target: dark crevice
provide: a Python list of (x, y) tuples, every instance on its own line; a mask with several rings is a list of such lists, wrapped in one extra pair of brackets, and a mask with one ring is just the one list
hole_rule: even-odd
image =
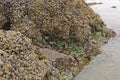
[(11, 26), (11, 22), (8, 22), (4, 23), (4, 25), (2, 27), (3, 30), (10, 30)]
[(12, 3), (10, 1), (6, 1), (3, 5), (4, 9), (4, 15), (6, 19), (6, 21), (2, 27), (3, 30), (10, 30), (12, 21), (12, 12), (13, 14)]

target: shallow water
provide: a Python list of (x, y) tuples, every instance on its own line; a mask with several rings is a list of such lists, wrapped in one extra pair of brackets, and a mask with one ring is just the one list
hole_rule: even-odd
[[(91, 6), (95, 12), (100, 14), (101, 17), (107, 26), (109, 28), (113, 30), (117, 33), (116, 37), (109, 40), (108, 44), (106, 44), (106, 45), (102, 47), (102, 53), (93, 59), (89, 65), (84, 68), (74, 80), (120, 80), (120, 1), (118, 0), (87, 0), (87, 2), (100, 2), (104, 3), (100, 5), (95, 5)], [(116, 6), (116, 8), (111, 8), (112, 6)]]

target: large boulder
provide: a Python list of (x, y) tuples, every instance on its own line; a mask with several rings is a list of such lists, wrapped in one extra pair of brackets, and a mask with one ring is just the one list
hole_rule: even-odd
[(1, 28), (5, 30), (10, 30), (10, 29), (14, 30), (19, 31), (25, 35), (30, 38), (35, 42), (37, 42), (41, 41), (42, 37), (41, 36), (40, 30), (36, 28), (34, 23), (28, 19), (27, 14), (27, 8), (29, 7), (27, 7), (29, 3), (30, 0), (1, 0), (0, 3), (0, 30)]
[(45, 63), (45, 62), (39, 59), (37, 54), (40, 54), (39, 49), (39, 48), (32, 44), (32, 41), (19, 32), (13, 31), (6, 31), (0, 30), (0, 79), (2, 80), (6, 79), (5, 80), (11, 79), (18, 80), (22, 79), (27, 80), (33, 80), (42, 79), (46, 73), (48, 68), (49, 68)]
[[(20, 31), (23, 34), (31, 39), (34, 44), (40, 46), (40, 47), (44, 45), (50, 45), (50, 46), (58, 51), (63, 52), (67, 54), (77, 55), (83, 53), (92, 53), (93, 49), (95, 49), (96, 51), (93, 53), (97, 53), (97, 48), (99, 47), (99, 44), (104, 42), (104, 39), (109, 36), (108, 28), (104, 27), (104, 24), (99, 15), (94, 13), (94, 11), (82, 0), (1, 0), (0, 3), (0, 11), (1, 9), (0, 15), (1, 19), (0, 20), (1, 21), (0, 26), (1, 24), (0, 28), (10, 30)], [(93, 48), (89, 51), (85, 51), (89, 49), (87, 48)]]
[[(72, 56), (69, 56), (62, 53), (59, 53), (55, 51), (48, 49), (43, 49), (36, 46), (32, 43), (31, 39), (30, 39), (27, 37), (26, 37), (18, 31), (6, 31), (0, 30), (0, 80), (9, 80), (7, 79), (16, 80), (23, 80), (21, 79), (28, 80), (50, 80), (65, 79), (69, 79), (73, 78), (73, 73), (79, 70), (78, 69), (78, 68), (74, 66), (77, 64), (74, 64), (75, 60)], [(83, 65), (85, 63), (81, 63), (83, 67)], [(72, 69), (75, 68), (77, 69)]]
[[(91, 49), (89, 52), (89, 53), (90, 54), (93, 49), (96, 49), (95, 53), (94, 51), (95, 54), (98, 53), (98, 49), (95, 48), (98, 48), (99, 43), (104, 43), (104, 39), (106, 39), (106, 37), (110, 36), (108, 30), (104, 25), (104, 23), (101, 19), (99, 15), (94, 13), (94, 11), (82, 0), (31, 0), (29, 3), (28, 8), (28, 12), (27, 17), (35, 24), (36, 24), (37, 29), (40, 31), (42, 38), (42, 43), (45, 44), (51, 45), (54, 48), (68, 54), (76, 55), (76, 52), (79, 53), (85, 53), (89, 51), (87, 51), (84, 52), (84, 50), (87, 50), (89, 46)], [(40, 43), (36, 42), (34, 43), (38, 44)], [(102, 38), (103, 40), (99, 39)]]
[[(35, 44), (39, 45), (41, 42), (45, 44), (50, 44), (50, 42), (55, 42), (59, 40), (65, 40), (68, 45), (67, 41), (68, 42), (70, 40), (78, 41), (81, 43), (87, 42), (92, 33), (101, 32), (104, 30), (104, 24), (99, 15), (95, 14), (93, 10), (90, 8), (88, 6), (83, 0), (1, 0), (0, 3), (1, 3), (3, 7), (3, 11), (2, 15), (3, 19), (5, 17), (8, 23), (9, 21), (10, 23), (10, 29), (19, 31), (21, 32), (32, 39)], [(8, 14), (10, 15), (7, 15)]]
[(89, 36), (94, 32), (101, 31), (103, 30), (103, 26), (104, 24), (102, 20), (101, 20), (99, 15), (95, 14), (91, 8), (89, 8), (87, 4), (82, 0), (49, 0), (32, 0), (28, 6), (28, 15), (29, 19), (33, 21), (41, 32), (43, 36), (49, 36), (49, 40), (62, 39), (69, 39), (74, 38), (75, 40), (79, 40), (80, 42), (84, 42), (88, 40)]

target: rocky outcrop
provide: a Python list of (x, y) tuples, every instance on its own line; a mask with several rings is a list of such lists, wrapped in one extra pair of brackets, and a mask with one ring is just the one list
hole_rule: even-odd
[(103, 21), (101, 20), (99, 15), (95, 14), (91, 8), (89, 8), (87, 4), (82, 0), (0, 0), (0, 55), (0, 80), (7, 80), (9, 79), (22, 80), (20, 79), (29, 80), (71, 80), (83, 67), (89, 60), (90, 62), (91, 56), (96, 56), (99, 52), (99, 48), (101, 44), (107, 41), (110, 36), (109, 31), (104, 25)]
[(11, 79), (16, 79), (14, 80), (23, 79), (27, 80), (29, 79), (33, 79), (37, 80), (38, 79), (42, 79), (46, 73), (48, 67), (44, 62), (39, 60), (36, 54), (40, 54), (39, 49), (38, 51), (39, 47), (38, 49), (35, 45), (32, 44), (31, 40), (23, 35), (19, 32), (11, 31), (4, 31), (0, 30), (0, 77), (6, 80)]
[[(110, 36), (108, 30), (104, 25), (103, 21), (101, 20), (99, 15), (94, 13), (94, 11), (90, 8), (88, 6), (83, 0), (52, 0), (48, 1), (44, 0), (31, 0), (28, 6), (28, 13), (27, 17), (34, 23), (35, 23), (37, 28), (40, 32), (42, 37), (42, 43), (50, 46), (59, 51), (63, 52), (67, 54), (76, 55), (76, 51), (78, 53), (83, 53), (85, 52), (79, 49), (82, 48), (85, 50), (87, 49), (85, 46), (91, 47), (92, 48), (91, 52), (88, 53), (91, 53), (92, 51), (92, 50), (98, 48), (98, 44), (102, 41), (97, 41), (101, 39), (98, 38), (102, 37), (104, 38)], [(38, 45), (39, 44), (37, 41), (34, 43)], [(98, 49), (95, 52), (95, 54), (99, 52), (97, 52)], [(104, 44), (104, 39), (103, 42)], [(72, 48), (73, 50), (70, 49)], [(93, 36), (94, 34), (94, 38)], [(96, 44), (93, 44), (94, 43)]]
[[(78, 68), (74, 69), (76, 64), (74, 64), (75, 60), (72, 56), (68, 56), (62, 53), (59, 53), (55, 51), (48, 49), (43, 49), (36, 46), (32, 43), (31, 39), (30, 39), (27, 37), (26, 37), (18, 31), (6, 31), (0, 30), (0, 79), (3, 80), (13, 79), (17, 80), (22, 79), (26, 80), (30, 79), (37, 80), (37, 79), (42, 80), (49, 80), (47, 79), (54, 80), (54, 79), (56, 80), (61, 77), (64, 79), (69, 79), (73, 78), (73, 76), (71, 70), (75, 72)], [(67, 77), (68, 76), (70, 77)]]
[(51, 41), (55, 41), (55, 39), (69, 39), (74, 38), (72, 39), (77, 40), (81, 42), (81, 43), (86, 41), (88, 40), (91, 33), (98, 31), (102, 31), (104, 23), (103, 22), (100, 18), (100, 16), (96, 14), (89, 8), (87, 4), (85, 4), (83, 0), (80, 0), (76, 2), (76, 0), (53, 0), (49, 1), (43, 0), (32, 0), (29, 5), (28, 13), (28, 17), (29, 17), (31, 21), (33, 21), (41, 32), (43, 36), (48, 36), (50, 42)]
[[(89, 38), (93, 32), (94, 33), (105, 30), (104, 29), (103, 26), (104, 24), (102, 20), (101, 21), (100, 16), (94, 13), (83, 0), (52, 0), (48, 1), (44, 0), (17, 0), (13, 1), (7, 0), (2, 1), (0, 2), (3, 7), (3, 16), (5, 16), (6, 20), (11, 23), (10, 25), (12, 30), (16, 30), (21, 32), (27, 36), (33, 39), (33, 42), (38, 45), (39, 45), (41, 41), (42, 43), (46, 44), (50, 44), (50, 42), (55, 42), (59, 39), (60, 40), (71, 40), (78, 41), (81, 43), (83, 43), (89, 40)], [(9, 15), (5, 15), (8, 14), (9, 12)], [(67, 43), (68, 41), (65, 43)]]

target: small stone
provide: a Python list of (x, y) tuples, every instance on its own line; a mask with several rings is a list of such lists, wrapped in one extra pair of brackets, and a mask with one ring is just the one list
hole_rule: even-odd
[(116, 6), (112, 6), (111, 8), (116, 8)]

